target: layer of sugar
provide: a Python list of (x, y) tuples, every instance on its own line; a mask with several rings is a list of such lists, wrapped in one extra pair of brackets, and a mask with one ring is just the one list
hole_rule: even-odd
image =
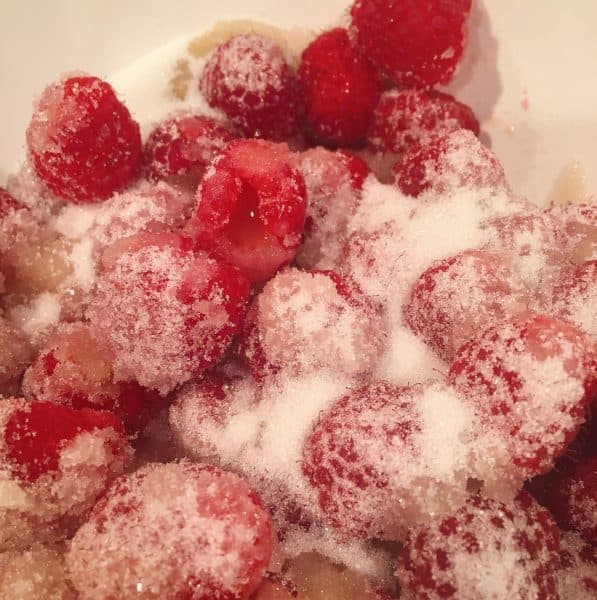
[(560, 544), (560, 552), (562, 559), (560, 567), (556, 573), (559, 595), (562, 600), (594, 600), (597, 587), (597, 550), (583, 539), (578, 533), (571, 531), (562, 532)]
[(49, 292), (45, 292), (33, 298), (30, 303), (18, 305), (10, 309), (9, 313), (11, 320), (17, 324), (33, 341), (37, 341), (51, 327), (58, 324), (60, 319), (61, 309), (60, 299), (58, 294)]

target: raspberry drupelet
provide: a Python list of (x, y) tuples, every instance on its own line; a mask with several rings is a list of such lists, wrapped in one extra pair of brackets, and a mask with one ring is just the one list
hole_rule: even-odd
[(301, 271), (297, 269), (288, 269), (281, 272), (266, 284), (263, 290), (254, 300), (248, 312), (241, 340), (243, 355), (256, 381), (262, 381), (268, 375), (283, 373), (294, 376), (324, 369), (332, 369), (345, 375), (354, 376), (370, 371), (382, 350), (384, 342), (383, 338), (384, 324), (375, 304), (350, 280), (330, 271)]
[(594, 344), (588, 336), (568, 323), (546, 316), (527, 313), (489, 328), (465, 344), (456, 354), (448, 375), (448, 381), (470, 400), (485, 425), (502, 437), (507, 446), (506, 459), (510, 461), (522, 480), (548, 471), (574, 438), (585, 419), (587, 405), (595, 393), (597, 359)]
[(448, 83), (454, 73), (462, 55), (465, 39), (465, 24), (471, 8), (471, 0), (356, 0), (351, 9), (352, 26), (359, 46), (367, 57), (399, 86), (422, 87)]
[(103, 252), (104, 271), (100, 275), (87, 315), (95, 334), (104, 341), (114, 360), (114, 380), (124, 382), (135, 381), (142, 386), (165, 394), (201, 373), (224, 355), (244, 316), (249, 290), (249, 282), (235, 267), (222, 263), (202, 252), (192, 252), (193, 240), (174, 234), (165, 233), (157, 234), (143, 233), (120, 241)]
[(63, 323), (46, 339), (33, 365), (27, 370), (23, 382), (23, 390), (27, 398), (33, 400), (55, 402), (76, 408), (91, 408), (113, 412), (122, 420), (128, 432), (139, 431), (164, 405), (163, 399), (154, 391), (144, 390), (135, 382), (113, 382), (112, 357), (87, 323)]
[(249, 137), (261, 137), (276, 140), (284, 140), (296, 132), (298, 118), (297, 87), (295, 76), (285, 59), (282, 49), (272, 41), (254, 34), (241, 34), (233, 37), (218, 47), (205, 65), (199, 81), (199, 88), (211, 106), (222, 110), (239, 131)]
[(185, 181), (190, 185), (196, 187), (206, 169), (212, 161), (234, 137), (232, 132), (223, 125), (208, 117), (183, 114), (171, 118), (158, 124), (149, 135), (144, 147), (143, 158), (144, 171), (149, 179), (155, 181), (164, 180)]
[(400, 556), (396, 573), (402, 586), (415, 597), (428, 600), (453, 599), (461, 600), (527, 598), (558, 599), (554, 571), (558, 564), (559, 532), (549, 513), (538, 505), (528, 494), (522, 493), (514, 502), (506, 504), (476, 496), (472, 497), (465, 506), (451, 516), (440, 521), (410, 532)]
[(317, 37), (303, 52), (298, 74), (305, 105), (305, 119), (306, 133), (308, 137), (326, 145), (337, 146), (359, 146), (364, 142), (369, 124), (380, 93), (378, 75), (371, 63), (356, 49), (345, 29), (338, 28), (325, 32)]
[(148, 464), (131, 474), (119, 478), (95, 507), (88, 521), (79, 530), (73, 539), (67, 558), (67, 563), (73, 584), (82, 600), (97, 600), (110, 598), (173, 599), (186, 598), (196, 600), (247, 600), (256, 589), (263, 578), (272, 553), (272, 526), (270, 517), (248, 485), (236, 475), (208, 465), (182, 462), (166, 464)]
[(515, 276), (499, 256), (476, 250), (469, 250), (452, 257), (437, 261), (419, 277), (404, 308), (404, 315), (407, 323), (414, 332), (419, 335), (446, 361), (451, 361), (459, 348), (467, 341), (494, 323), (504, 320), (507, 316), (524, 307), (515, 286)]
[(27, 131), (27, 144), (30, 160), (38, 176), (53, 194), (67, 201), (77, 203), (97, 202), (105, 199), (134, 181), (140, 170), (142, 146), (139, 127), (109, 84), (96, 77), (82, 75), (69, 77), (48, 86), (40, 97)]
[(485, 188), (491, 191), (500, 191), (508, 189), (504, 170), (497, 157), (478, 140), (472, 131), (462, 129), (458, 129), (451, 132), (428, 137), (421, 142), (409, 146), (393, 168), (395, 183), (404, 194), (415, 197), (419, 197), (426, 192), (439, 196), (463, 187)]
[(25, 548), (35, 541), (42, 542), (64, 539), (72, 534), (110, 482), (124, 471), (132, 455), (132, 450), (125, 438), (122, 424), (119, 419), (110, 413), (86, 409), (77, 410), (49, 402), (29, 403), (20, 399), (6, 398), (0, 400), (0, 459), (2, 475), (3, 494), (6, 501), (0, 510), (0, 548)]
[(466, 129), (478, 136), (480, 132), (480, 125), (473, 112), (468, 106), (458, 101), (451, 95), (434, 90), (415, 89), (401, 90), (392, 89), (383, 93), (375, 109), (367, 137), (369, 146), (377, 152), (400, 154), (416, 143), (423, 144), (432, 136), (458, 129)]
[(297, 265), (309, 269), (331, 269), (335, 266), (348, 235), (348, 222), (358, 207), (364, 182), (370, 170), (362, 159), (343, 150), (333, 152), (319, 147), (302, 152), (299, 158), (299, 167), (305, 181), (307, 193), (307, 209), (303, 241), (296, 258)]
[(294, 166), (295, 158), (285, 144), (276, 144), (262, 140), (237, 140), (230, 143), (208, 170), (197, 191), (195, 213), (188, 227), (189, 233), (196, 237), (198, 246), (219, 259), (236, 266), (252, 281), (261, 281), (269, 278), (282, 266), (293, 260), (299, 248), (306, 214), (306, 192), (303, 177)]

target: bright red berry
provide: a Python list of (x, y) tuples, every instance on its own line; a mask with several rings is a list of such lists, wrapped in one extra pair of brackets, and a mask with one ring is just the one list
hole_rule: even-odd
[(67, 201), (78, 203), (97, 202), (105, 199), (125, 187), (135, 179), (141, 166), (141, 139), (139, 126), (132, 118), (127, 108), (118, 98), (110, 85), (98, 78), (89, 76), (77, 76), (64, 79), (47, 87), (40, 98), (27, 131), (27, 143), (30, 159), (38, 176), (55, 195)]
[(95, 507), (88, 521), (77, 531), (66, 559), (73, 584), (82, 598), (180, 598), (197, 600), (228, 599), (247, 600), (256, 589), (264, 576), (272, 551), (272, 525), (270, 516), (262, 507), (257, 495), (236, 475), (209, 465), (182, 462), (166, 464), (148, 464), (134, 473), (119, 478)]
[(61, 325), (45, 341), (33, 365), (27, 370), (23, 382), (23, 391), (28, 398), (40, 401), (56, 402), (79, 409), (84, 408), (92, 408), (114, 412), (123, 422), (128, 431), (139, 431), (164, 404), (163, 399), (155, 392), (143, 389), (135, 382), (113, 382), (112, 357), (88, 325), (83, 323), (70, 323)]
[(145, 144), (143, 156), (144, 169), (149, 179), (156, 181), (174, 178), (187, 180), (196, 187), (206, 169), (212, 161), (234, 137), (231, 131), (209, 117), (188, 115), (180, 115), (165, 121), (156, 126), (150, 134)]
[(594, 345), (591, 339), (573, 326), (547, 316), (528, 314), (491, 327), (466, 343), (457, 353), (449, 371), (448, 381), (469, 399), (478, 412), (483, 423), (501, 436), (513, 465), (526, 477), (545, 472), (551, 467), (575, 436), (585, 418), (586, 406), (595, 388), (597, 361)]
[(471, 109), (448, 94), (435, 90), (413, 89), (401, 90), (393, 89), (383, 93), (375, 109), (368, 133), (368, 143), (377, 152), (403, 153), (410, 145), (417, 143), (421, 144), (434, 135), (458, 129), (468, 129), (478, 136), (480, 132), (480, 125)]
[(196, 237), (198, 246), (224, 261), (237, 266), (252, 282), (269, 278), (281, 267), (293, 259), (299, 247), (305, 219), (306, 207), (306, 194), (304, 181), (298, 170), (293, 167), (294, 159), (286, 145), (273, 143), (262, 140), (237, 140), (230, 144), (207, 172), (198, 189), (196, 210), (190, 229)]
[(479, 598), (541, 598), (548, 600), (558, 600), (554, 570), (558, 564), (559, 532), (549, 513), (536, 504), (528, 494), (521, 494), (515, 502), (506, 504), (475, 496), (454, 515), (425, 527), (411, 531), (400, 555), (396, 573), (403, 587), (417, 598), (432, 600), (448, 599), (471, 600)]
[(482, 144), (471, 131), (461, 129), (445, 134), (440, 134), (425, 139), (421, 142), (409, 146), (394, 167), (393, 172), (397, 187), (406, 195), (417, 197), (428, 191), (438, 194), (444, 194), (460, 187), (487, 188), (492, 191), (508, 189), (503, 168), (496, 156)]
[(239, 131), (250, 137), (261, 137), (277, 140), (282, 140), (292, 135), (296, 130), (298, 113), (296, 80), (293, 73), (286, 61), (281, 48), (272, 41), (253, 34), (242, 34), (233, 37), (218, 47), (206, 64), (201, 75), (199, 86), (201, 91), (211, 106), (222, 110)]
[(445, 84), (451, 79), (462, 55), (465, 41), (465, 23), (471, 8), (471, 0), (357, 0), (351, 8), (352, 23), (359, 46), (376, 67), (386, 73), (398, 84), (404, 86), (430, 86), (440, 83)]
[(164, 394), (202, 372), (221, 358), (227, 349), (243, 318), (249, 291), (249, 282), (236, 268), (219, 262), (202, 252), (194, 253), (188, 247), (189, 240), (173, 234), (140, 234), (122, 241), (120, 252), (112, 255), (100, 277), (87, 315), (97, 336), (103, 340), (114, 357), (114, 377), (116, 381), (135, 381), (144, 387), (154, 389)]
[(358, 146), (363, 142), (376, 104), (379, 97), (379, 85), (377, 73), (371, 64), (353, 45), (346, 29), (336, 28), (321, 34), (304, 50), (298, 72), (299, 79), (305, 103), (307, 135), (315, 140), (328, 145)]
[(404, 308), (404, 315), (407, 323), (414, 332), (418, 334), (445, 360), (450, 361), (461, 345), (488, 327), (505, 319), (508, 314), (520, 308), (516, 292), (512, 284), (514, 277), (507, 264), (496, 255), (480, 251), (470, 250), (449, 258), (437, 261), (420, 276), (413, 286), (410, 297)]

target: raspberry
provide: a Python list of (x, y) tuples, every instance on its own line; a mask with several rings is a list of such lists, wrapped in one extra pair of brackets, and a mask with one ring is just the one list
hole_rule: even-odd
[(574, 264), (581, 264), (586, 261), (597, 260), (597, 205), (568, 205), (563, 207), (556, 207), (547, 212), (561, 225), (560, 241), (564, 246), (567, 255)]
[(164, 402), (157, 393), (144, 390), (135, 382), (113, 383), (112, 362), (111, 357), (87, 324), (81, 323), (62, 324), (46, 340), (36, 360), (24, 376), (23, 391), (28, 398), (40, 401), (52, 401), (76, 408), (92, 408), (113, 411), (122, 421), (129, 432), (139, 431), (162, 406)]
[(38, 176), (55, 195), (67, 201), (77, 203), (97, 202), (107, 198), (132, 182), (139, 172), (141, 161), (141, 139), (139, 126), (132, 118), (127, 108), (119, 101), (110, 85), (98, 78), (89, 76), (76, 76), (64, 79), (47, 87), (40, 98), (27, 131), (27, 143), (30, 159)]
[(211, 106), (222, 110), (239, 131), (249, 137), (263, 137), (281, 141), (296, 132), (298, 114), (296, 81), (280, 47), (271, 41), (253, 34), (241, 34), (233, 37), (218, 47), (206, 64), (201, 75), (199, 86), (201, 91)]
[(17, 390), (20, 377), (30, 363), (32, 356), (32, 350), (28, 340), (25, 335), (6, 320), (0, 316), (0, 394), (9, 394), (13, 393)]
[(461, 129), (445, 134), (440, 134), (426, 139), (421, 143), (410, 145), (393, 168), (396, 186), (405, 194), (416, 197), (428, 191), (439, 195), (448, 193), (460, 187), (488, 188), (490, 191), (507, 189), (505, 174), (497, 157), (480, 142), (471, 131)]
[(465, 39), (464, 25), (471, 8), (471, 0), (357, 0), (351, 8), (352, 23), (360, 48), (377, 67), (385, 72), (400, 86), (431, 86), (439, 83), (445, 84), (451, 79), (462, 55)]
[(420, 336), (446, 361), (450, 361), (463, 343), (491, 325), (502, 320), (517, 307), (516, 291), (511, 284), (513, 276), (507, 266), (498, 256), (481, 251), (469, 250), (455, 256), (437, 261), (420, 276), (412, 289), (410, 298), (404, 308), (404, 316), (411, 329)]
[(307, 135), (315, 140), (328, 145), (358, 146), (364, 141), (372, 114), (379, 97), (379, 85), (377, 73), (371, 64), (352, 44), (347, 31), (341, 27), (322, 33), (304, 50), (298, 72), (299, 79), (305, 103)]
[(585, 418), (586, 405), (594, 391), (597, 359), (592, 341), (573, 326), (547, 316), (530, 314), (489, 328), (465, 344), (457, 353), (450, 369), (448, 381), (468, 398), (486, 424), (500, 435), (507, 444), (511, 461), (525, 478), (549, 470), (555, 459), (563, 453), (576, 434)]
[(5, 501), (0, 508), (0, 550), (26, 548), (36, 541), (42, 542), (64, 539), (71, 535), (112, 479), (121, 474), (132, 456), (132, 450), (124, 437), (121, 421), (110, 413), (86, 409), (78, 410), (48, 402), (28, 403), (21, 399), (7, 398), (0, 400), (0, 468), (3, 472), (3, 495)]
[(73, 584), (81, 597), (91, 600), (103, 598), (191, 598), (195, 600), (222, 599), (248, 599), (263, 577), (272, 552), (272, 521), (254, 492), (237, 476), (208, 465), (182, 462), (166, 464), (149, 464), (117, 480), (94, 509), (89, 520), (76, 533), (67, 557), (67, 563)]
[(561, 537), (560, 550), (560, 563), (556, 574), (560, 599), (592, 600), (597, 592), (597, 547), (585, 542), (577, 534), (570, 532), (564, 532)]
[[(351, 536), (400, 540), (407, 527), (428, 521), (430, 516), (452, 511), (462, 505), (467, 495), (466, 484), (469, 473), (468, 456), (469, 449), (464, 440), (471, 435), (470, 415), (462, 401), (443, 385), (403, 387), (381, 382), (352, 391), (338, 401), (318, 419), (305, 443), (303, 458), (303, 470), (318, 493), (320, 506), (329, 524)], [(437, 425), (438, 414), (446, 416), (440, 429)]]
[(597, 260), (592, 260), (581, 264), (563, 274), (552, 293), (552, 306), (559, 317), (572, 323), (590, 335), (597, 335), (597, 296)]
[(405, 590), (420, 598), (431, 600), (451, 598), (462, 600), (475, 600), (479, 598), (538, 598), (558, 600), (554, 572), (558, 559), (559, 533), (548, 512), (539, 507), (528, 494), (521, 494), (514, 503), (505, 504), (475, 496), (454, 515), (410, 533), (400, 556), (396, 573)]
[(181, 115), (169, 119), (156, 126), (150, 134), (145, 144), (143, 156), (144, 169), (149, 179), (156, 181), (167, 179), (186, 177), (195, 188), (206, 169), (213, 160), (233, 138), (232, 132), (212, 119), (204, 116)]
[(201, 373), (223, 356), (242, 321), (249, 292), (249, 283), (236, 268), (221, 263), (202, 252), (194, 253), (188, 249), (190, 240), (174, 234), (145, 234), (122, 240), (117, 251), (110, 247), (110, 260), (104, 256), (103, 262), (108, 268), (99, 276), (95, 294), (87, 315), (97, 336), (104, 341), (114, 357), (114, 375), (116, 381), (135, 381), (144, 387), (154, 389), (164, 394)]
[(358, 206), (364, 181), (369, 171), (367, 165), (359, 158), (345, 151), (331, 152), (320, 147), (304, 151), (299, 157), (299, 167), (305, 181), (307, 192), (307, 213), (302, 245), (297, 256), (297, 264), (304, 268), (330, 269), (336, 263), (348, 234), (348, 223)]
[(466, 105), (456, 100), (453, 96), (434, 90), (415, 89), (403, 90), (392, 89), (383, 93), (373, 114), (373, 118), (368, 133), (368, 144), (377, 152), (403, 153), (413, 144), (420, 144), (424, 146), (426, 141), (436, 135), (459, 129), (466, 129), (478, 136), (480, 132), (480, 125), (471, 109)]
[(568, 530), (572, 529), (577, 531), (590, 543), (597, 543), (597, 457), (586, 457), (577, 462), (559, 463), (558, 468), (544, 477), (538, 478), (532, 482), (530, 489), (535, 496), (554, 516), (561, 528)]
[(197, 206), (191, 229), (196, 236), (198, 245), (218, 258), (237, 266), (252, 282), (269, 278), (282, 266), (290, 262), (298, 250), (306, 213), (306, 192), (303, 178), (292, 165), (293, 157), (285, 145), (259, 140), (239, 140), (231, 143), (208, 171), (197, 191)]
[(241, 341), (244, 356), (256, 380), (261, 382), (266, 375), (282, 372), (295, 375), (317, 371), (321, 369), (332, 369), (340, 373), (354, 375), (365, 373), (371, 369), (383, 347), (384, 324), (374, 305), (351, 281), (332, 272), (305, 272), (294, 269), (287, 269), (268, 282), (261, 293), (256, 298), (247, 316)]
[(7, 215), (19, 209), (24, 207), (18, 203), (10, 193), (4, 189), (5, 188), (0, 187), (0, 220), (4, 219)]

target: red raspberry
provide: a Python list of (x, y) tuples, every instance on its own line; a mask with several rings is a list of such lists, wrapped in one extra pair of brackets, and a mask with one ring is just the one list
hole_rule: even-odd
[(116, 381), (136, 381), (144, 387), (155, 389), (164, 394), (202, 372), (221, 358), (227, 349), (243, 318), (249, 291), (249, 282), (236, 268), (223, 264), (201, 252), (195, 254), (189, 250), (189, 240), (173, 234), (146, 234), (122, 240), (118, 253), (112, 248), (109, 262), (104, 256), (104, 263), (108, 267), (98, 280), (95, 295), (88, 311), (88, 317), (98, 337), (104, 341), (114, 357), (114, 375)]
[(67, 557), (67, 563), (73, 584), (82, 598), (181, 598), (197, 600), (228, 599), (247, 600), (256, 589), (264, 576), (272, 551), (272, 527), (270, 515), (263, 509), (257, 496), (239, 476), (208, 465), (183, 462), (166, 464), (148, 464), (132, 474), (120, 477), (95, 507), (89, 519), (76, 533)]
[(556, 314), (561, 318), (570, 322), (591, 335), (597, 335), (597, 260), (592, 260), (581, 264), (566, 272), (557, 284), (552, 293), (552, 305)]
[(349, 280), (329, 271), (315, 271), (307, 272), (294, 269), (287, 269), (268, 282), (255, 300), (247, 315), (241, 342), (244, 356), (256, 380), (261, 382), (267, 375), (282, 372), (295, 375), (313, 372), (323, 369), (332, 369), (340, 373), (355, 375), (365, 373), (370, 370), (381, 353), (384, 342), (384, 324), (373, 303)]
[(185, 177), (196, 187), (206, 169), (212, 161), (234, 137), (230, 130), (208, 117), (188, 115), (179, 115), (161, 123), (151, 132), (145, 144), (143, 157), (144, 169), (149, 179), (156, 181), (178, 177)]
[(157, 393), (144, 390), (136, 382), (118, 383), (113, 382), (112, 361), (111, 356), (95, 336), (92, 329), (85, 323), (63, 324), (46, 340), (36, 360), (26, 373), (23, 382), (23, 391), (28, 398), (40, 401), (52, 401), (76, 408), (92, 408), (113, 411), (122, 421), (129, 432), (138, 431), (147, 424), (152, 416), (163, 406), (164, 402)]
[(496, 156), (482, 144), (471, 131), (461, 129), (446, 134), (442, 134), (425, 139), (422, 143), (409, 146), (393, 169), (396, 185), (404, 194), (417, 197), (424, 192), (430, 191), (436, 194), (444, 194), (461, 187), (487, 188), (492, 191), (507, 189), (504, 170)]
[(30, 159), (37, 174), (54, 194), (67, 201), (78, 203), (96, 202), (107, 198), (131, 183), (138, 174), (141, 162), (141, 139), (139, 126), (132, 118), (128, 110), (118, 98), (110, 85), (98, 78), (89, 76), (76, 76), (64, 79), (47, 87), (40, 98), (27, 131), (27, 143)]
[(535, 496), (554, 516), (561, 528), (568, 530), (572, 529), (577, 531), (590, 543), (597, 543), (597, 457), (586, 457), (577, 462), (559, 462), (558, 468), (544, 477), (538, 478), (532, 482), (530, 489)]
[(457, 353), (448, 376), (448, 381), (469, 398), (484, 423), (499, 434), (507, 446), (513, 465), (526, 477), (547, 471), (564, 451), (575, 436), (585, 418), (586, 405), (595, 389), (597, 362), (594, 345), (588, 337), (572, 326), (547, 316), (530, 314), (489, 328), (465, 344)]
[(298, 250), (306, 212), (306, 192), (303, 178), (293, 166), (293, 158), (286, 145), (259, 140), (237, 140), (230, 144), (212, 166), (198, 187), (196, 211), (191, 228), (196, 236), (198, 245), (218, 258), (236, 266), (253, 282), (269, 278), (282, 266), (290, 262)]
[(462, 600), (474, 600), (482, 598), (540, 598), (547, 600), (558, 600), (554, 570), (558, 562), (559, 533), (548, 512), (539, 507), (528, 494), (523, 493), (513, 503), (505, 504), (475, 496), (454, 515), (410, 533), (400, 556), (396, 573), (403, 587), (416, 597), (431, 600), (451, 598)]
[(512, 285), (513, 275), (505, 263), (498, 256), (481, 251), (469, 250), (455, 256), (437, 261), (420, 276), (414, 285), (409, 300), (404, 308), (404, 315), (407, 323), (413, 331), (419, 335), (446, 361), (451, 361), (462, 344), (491, 325), (504, 319), (510, 313), (516, 310), (518, 303), (515, 289)]
[[(469, 411), (463, 401), (445, 386), (438, 384), (426, 386), (401, 387), (382, 382), (354, 390), (338, 401), (318, 419), (305, 443), (302, 466), (305, 474), (318, 493), (320, 506), (329, 524), (351, 536), (400, 540), (408, 527), (428, 521), (430, 516), (450, 512), (462, 505), (467, 496), (466, 483), (468, 477), (467, 448), (463, 438), (470, 437)], [(450, 415), (450, 419), (437, 426), (438, 411)]]
[(586, 543), (581, 537), (572, 532), (564, 532), (561, 537), (560, 548), (560, 562), (556, 574), (560, 599), (593, 600), (597, 592), (597, 546)]
[(201, 75), (199, 86), (201, 91), (211, 106), (222, 110), (236, 127), (248, 137), (263, 137), (281, 141), (296, 132), (298, 114), (296, 80), (292, 71), (285, 59), (281, 48), (272, 41), (253, 34), (242, 34), (233, 37), (218, 47), (206, 64)]
[(348, 221), (355, 212), (360, 202), (362, 186), (369, 171), (365, 161), (345, 151), (332, 152), (323, 148), (315, 148), (303, 152), (299, 159), (299, 167), (305, 181), (307, 193), (307, 214), (302, 244), (297, 257), (297, 264), (304, 268), (329, 269), (335, 265), (348, 234)]
[(385, 72), (400, 86), (430, 86), (440, 83), (445, 84), (451, 79), (461, 58), (465, 40), (464, 26), (471, 7), (471, 0), (357, 0), (351, 8), (352, 23), (360, 48), (377, 67)]
[(379, 97), (379, 83), (376, 71), (366, 58), (354, 47), (346, 30), (341, 28), (335, 28), (320, 35), (303, 51), (298, 73), (306, 108), (306, 124), (308, 136), (319, 142), (331, 145), (358, 146), (364, 141), (371, 118)]
[(0, 507), (0, 550), (30, 547), (32, 543), (54, 541), (70, 537), (112, 479), (122, 473), (132, 457), (132, 450), (124, 437), (122, 423), (111, 413), (86, 409), (77, 410), (49, 402), (29, 403), (21, 399), (5, 398), (0, 400), (0, 469), (4, 474), (2, 482), (3, 503)]
[(480, 132), (480, 125), (471, 109), (466, 105), (458, 101), (451, 95), (434, 90), (415, 89), (403, 90), (392, 89), (383, 93), (375, 110), (368, 134), (368, 142), (374, 151), (385, 153), (402, 153), (410, 146), (416, 143), (424, 145), (427, 140), (434, 135), (441, 134), (458, 129), (466, 129), (478, 136)]

